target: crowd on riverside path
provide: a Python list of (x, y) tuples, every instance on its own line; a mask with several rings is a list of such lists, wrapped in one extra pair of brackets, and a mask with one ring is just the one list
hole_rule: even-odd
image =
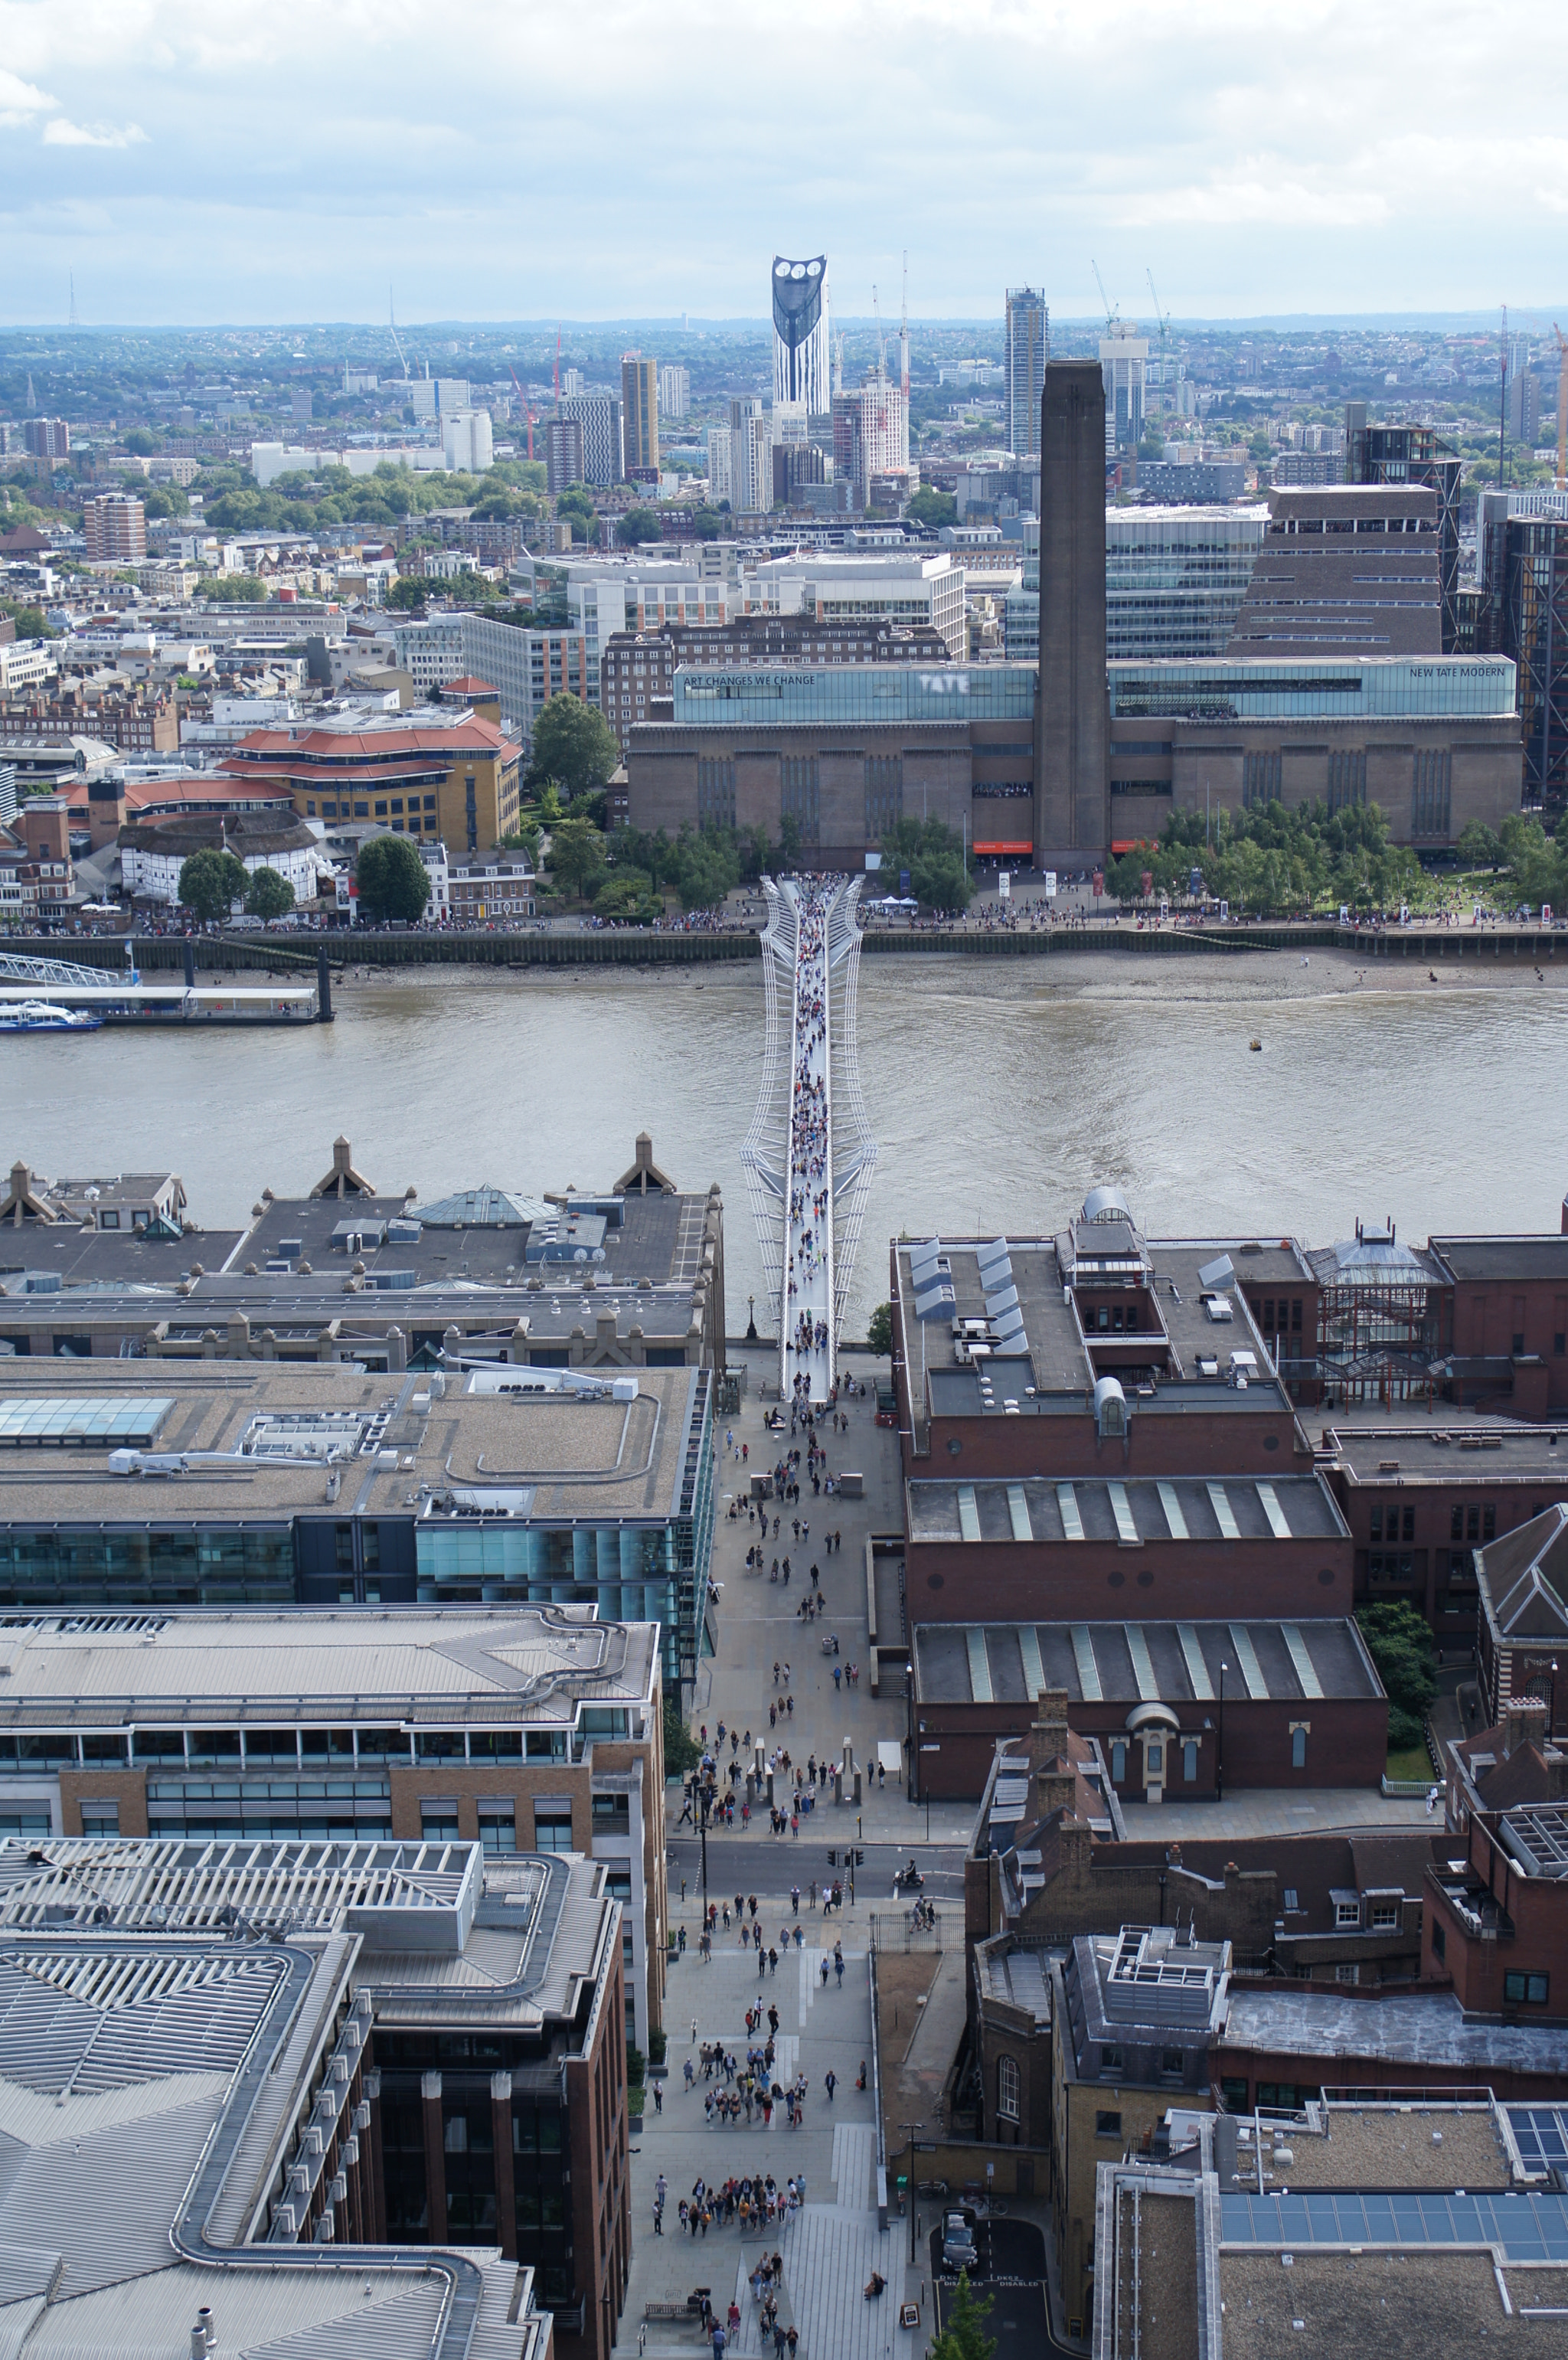
[[(786, 1295), (792, 1317), (791, 1338), (794, 1353), (809, 1362), (828, 1349), (831, 1307), (827, 1290), (829, 1228), (831, 1220), (828, 1087), (825, 1063), (827, 1037), (826, 914), (831, 894), (813, 881), (802, 880), (797, 888), (798, 925), (791, 1111), (791, 1144)], [(802, 1403), (812, 1399), (811, 1369), (798, 1370), (793, 1383), (794, 1399)], [(815, 1295), (815, 1303), (800, 1302), (803, 1295)]]

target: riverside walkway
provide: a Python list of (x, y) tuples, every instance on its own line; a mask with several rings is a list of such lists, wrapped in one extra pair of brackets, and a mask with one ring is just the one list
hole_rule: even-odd
[(764, 881), (769, 917), (762, 937), (767, 1010), (764, 1066), (757, 1112), (743, 1150), (768, 1284), (777, 1306), (780, 1399), (825, 1405), (835, 1385), (839, 1328), (876, 1156), (859, 1083), (855, 1033), (860, 936), (855, 912), (860, 880), (792, 878)]

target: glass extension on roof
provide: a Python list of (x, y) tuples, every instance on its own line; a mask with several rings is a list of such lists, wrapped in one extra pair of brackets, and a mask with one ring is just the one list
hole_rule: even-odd
[(1247, 720), (1324, 718), (1408, 719), (1511, 715), (1514, 710), (1516, 668), (1510, 660), (1494, 657), (1399, 657), (1290, 661), (1109, 662), (1110, 713), (1114, 718), (1168, 717), (1204, 720)]
[(679, 725), (699, 724), (729, 728), (749, 725), (846, 725), (1023, 721), (1032, 724), (1037, 672), (1034, 663), (1002, 663), (975, 667), (889, 664), (816, 666), (784, 665), (724, 672), (692, 666), (678, 666), (673, 680), (673, 720)]
[(142, 1446), (150, 1444), (174, 1404), (172, 1396), (129, 1396), (26, 1397), (0, 1401), (0, 1444), (18, 1447), (43, 1442)]
[(1362, 2246), (1501, 2246), (1508, 2263), (1568, 2263), (1568, 2196), (1541, 2191), (1462, 2193), (1409, 2191), (1387, 2193), (1312, 2191), (1272, 2194), (1226, 2193), (1221, 2195), (1221, 2244), (1290, 2249), (1317, 2245)]

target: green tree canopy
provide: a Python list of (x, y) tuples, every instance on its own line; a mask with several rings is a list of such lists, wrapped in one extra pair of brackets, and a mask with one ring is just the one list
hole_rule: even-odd
[(997, 2341), (984, 2331), (991, 2308), (991, 2297), (975, 2293), (966, 2271), (960, 2276), (952, 2304), (948, 2307), (946, 2323), (929, 2346), (929, 2360), (993, 2360)]
[(245, 910), (248, 914), (268, 921), (282, 917), (293, 910), (296, 897), (293, 887), (275, 869), (268, 866), (263, 866), (252, 872), (245, 898)]
[(955, 497), (926, 485), (913, 495), (907, 505), (906, 514), (923, 526), (935, 530), (957, 521), (957, 504)]
[(663, 1750), (667, 1775), (683, 1776), (697, 1766), (701, 1759), (701, 1747), (683, 1721), (675, 1699), (666, 1690), (663, 1699)]
[(620, 519), (616, 530), (616, 541), (623, 546), (662, 541), (662, 522), (657, 511), (648, 507), (636, 507), (626, 512)]
[(422, 577), (409, 575), (399, 577), (389, 585), (385, 592), (384, 604), (388, 608), (399, 612), (422, 613), (427, 604), (428, 585)]
[(566, 487), (555, 499), (556, 519), (569, 521), (581, 531), (582, 537), (586, 541), (597, 520), (593, 502), (588, 491), (583, 486), (573, 485)]
[(660, 915), (663, 905), (653, 890), (648, 875), (635, 869), (617, 867), (595, 893), (593, 905), (595, 913), (602, 921), (647, 924)]
[(17, 639), (54, 638), (57, 634), (46, 619), (41, 608), (35, 604), (0, 597), (0, 615), (8, 615), (15, 620)]
[(213, 923), (229, 917), (234, 901), (245, 899), (250, 880), (241, 860), (226, 850), (205, 848), (189, 857), (181, 866), (178, 890), (180, 901), (203, 923)]
[(953, 910), (966, 909), (975, 890), (974, 879), (967, 873), (962, 836), (939, 820), (907, 817), (897, 822), (883, 839), (884, 872), (893, 871), (889, 887), (896, 888), (900, 872), (909, 870), (911, 892), (925, 908)]
[(605, 868), (604, 836), (585, 819), (568, 816), (559, 821), (552, 829), (549, 865), (560, 889), (574, 897), (587, 898)]
[(151, 456), (162, 449), (160, 439), (147, 428), (135, 427), (127, 431), (122, 438), (125, 449), (136, 456)]
[(598, 709), (568, 692), (551, 695), (539, 715), (534, 729), (530, 781), (538, 784), (552, 780), (570, 801), (604, 787), (619, 763), (619, 744)]
[(1356, 1621), (1392, 1706), (1414, 1719), (1418, 1725), (1436, 1695), (1437, 1682), (1432, 1636), (1425, 1616), (1406, 1601), (1366, 1604), (1356, 1611)]
[(874, 1308), (869, 1319), (867, 1328), (867, 1343), (873, 1353), (881, 1357), (890, 1357), (892, 1349), (893, 1331), (890, 1302), (884, 1302)]
[(203, 577), (199, 594), (205, 601), (220, 603), (265, 603), (270, 595), (266, 582), (252, 574), (220, 574)]
[(1326, 896), (1360, 911), (1395, 906), (1419, 885), (1421, 871), (1414, 855), (1390, 844), (1386, 817), (1377, 805), (1346, 806), (1332, 814), (1321, 803), (1289, 807), (1277, 801), (1236, 813), (1222, 812), (1206, 823), (1203, 810), (1173, 812), (1158, 844), (1142, 847), (1105, 864), (1106, 890), (1126, 901), (1140, 899), (1142, 874), (1151, 875), (1153, 890), (1184, 898), (1195, 868), (1210, 898), (1226, 900), (1236, 911), (1271, 916), (1306, 908)]
[(421, 856), (408, 837), (390, 835), (369, 839), (361, 847), (356, 870), (361, 911), (374, 923), (395, 920), (414, 923), (421, 917), (430, 897), (429, 875)]

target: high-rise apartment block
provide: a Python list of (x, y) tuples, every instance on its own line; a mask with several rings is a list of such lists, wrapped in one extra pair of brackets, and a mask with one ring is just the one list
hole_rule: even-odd
[(463, 410), (471, 407), (471, 388), (468, 380), (427, 377), (412, 380), (408, 389), (411, 404), (417, 419), (434, 419), (451, 410)]
[(733, 506), (732, 444), (731, 430), (726, 426), (711, 428), (707, 435), (709, 502), (715, 507), (727, 502)]
[(1038, 453), (1045, 369), (1050, 349), (1049, 310), (1040, 290), (1026, 287), (1007, 290), (1004, 409), (1008, 451), (1017, 456)]
[(665, 365), (659, 371), (659, 403), (661, 415), (672, 419), (681, 419), (687, 417), (690, 407), (690, 371), (683, 366), (676, 365)]
[(1034, 752), (1034, 837), (1037, 866), (1073, 868), (1105, 843), (1109, 753), (1105, 693), (1105, 525), (1104, 450), (1107, 413), (1104, 376), (1096, 362), (1049, 362), (1042, 401), (1040, 558), (1040, 661)]
[(1149, 340), (1137, 334), (1136, 323), (1116, 322), (1099, 342), (1105, 396), (1105, 453), (1136, 446), (1141, 436), (1146, 410)]
[(135, 563), (146, 559), (147, 542), (144, 503), (125, 494), (105, 494), (86, 500), (83, 510), (87, 556), (90, 563)]
[(463, 409), (441, 414), (442, 448), (448, 468), (465, 473), (485, 472), (494, 464), (492, 421), (487, 410)]
[(622, 389), (624, 469), (628, 477), (646, 471), (657, 471), (659, 464), (658, 363), (635, 354), (622, 356)]
[(27, 420), (24, 426), (25, 448), (29, 455), (53, 459), (66, 459), (70, 453), (70, 423), (63, 419), (40, 417)]
[(1541, 381), (1538, 375), (1527, 369), (1511, 378), (1508, 390), (1508, 432), (1515, 440), (1533, 447), (1540, 430), (1541, 408)]
[(572, 485), (584, 483), (583, 427), (580, 420), (562, 418), (548, 421), (546, 431), (547, 490), (552, 497)]
[(826, 415), (832, 398), (830, 344), (830, 303), (825, 255), (802, 261), (775, 256), (772, 270), (773, 389), (775, 402), (804, 401), (811, 415)]
[(622, 480), (626, 472), (621, 399), (608, 391), (587, 393), (580, 391), (564, 395), (558, 411), (562, 419), (579, 421), (583, 439), (583, 480), (593, 486), (606, 487)]
[(901, 388), (878, 366), (871, 367), (859, 388), (833, 396), (834, 475), (852, 483), (855, 507), (866, 508), (873, 477), (909, 469), (909, 408)]

